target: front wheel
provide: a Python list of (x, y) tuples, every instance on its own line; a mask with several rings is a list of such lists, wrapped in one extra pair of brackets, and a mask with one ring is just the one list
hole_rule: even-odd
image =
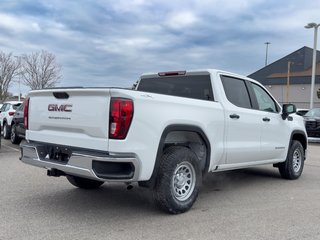
[(197, 156), (189, 149), (185, 147), (171, 147), (166, 149), (162, 157), (153, 194), (156, 205), (161, 209), (167, 212), (175, 214), (182, 213), (190, 209), (197, 198), (202, 181), (202, 174), (199, 165)]
[(303, 170), (304, 164), (305, 153), (304, 149), (302, 145), (299, 141), (293, 140), (290, 146), (288, 153), (287, 158), (285, 162), (279, 164), (279, 171), (282, 178), (291, 180), (298, 179), (301, 175)]
[(66, 177), (69, 182), (73, 185), (79, 188), (86, 189), (96, 189), (100, 187), (104, 182), (90, 179), (80, 177), (69, 175), (66, 176)]

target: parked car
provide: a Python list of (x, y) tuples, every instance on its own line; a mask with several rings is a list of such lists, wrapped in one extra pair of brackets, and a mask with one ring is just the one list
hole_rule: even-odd
[(308, 137), (316, 138), (320, 138), (320, 108), (314, 108), (307, 112), (304, 116), (305, 124)]
[(11, 135), (10, 139), (13, 144), (18, 144), (22, 141), (21, 140), (25, 138), (24, 118), (24, 104), (22, 104), (17, 108), (12, 120), (11, 127)]
[(296, 114), (302, 116), (303, 116), (310, 110), (308, 109), (297, 109)]
[(4, 103), (0, 110), (0, 122), (3, 129), (3, 135), (5, 139), (9, 139), (10, 138), (11, 130), (11, 124), (13, 117), (14, 114), (16, 110), (22, 103), (21, 101), (7, 101), (9, 102), (4, 102)]

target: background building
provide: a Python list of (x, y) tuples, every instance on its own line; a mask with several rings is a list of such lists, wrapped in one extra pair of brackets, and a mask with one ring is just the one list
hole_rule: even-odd
[[(290, 54), (247, 76), (261, 82), (281, 104), (286, 103), (293, 103), (299, 108), (309, 108), (310, 104), (311, 79), (312, 67), (312, 59), (313, 49), (305, 46)], [(320, 87), (320, 51), (317, 51), (316, 77), (315, 80), (314, 107), (320, 107), (320, 100), (317, 95), (317, 91)]]

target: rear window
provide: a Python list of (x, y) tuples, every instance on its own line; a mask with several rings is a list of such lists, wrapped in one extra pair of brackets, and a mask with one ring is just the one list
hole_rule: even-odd
[(17, 108), (22, 104), (20, 103), (19, 104), (15, 104), (11, 106), (14, 108), (12, 109), (17, 110)]
[(204, 100), (214, 101), (214, 99), (210, 77), (210, 75), (196, 75), (192, 76), (185, 76), (163, 77), (145, 78), (141, 79), (137, 89), (140, 91), (163, 94), (175, 96)]

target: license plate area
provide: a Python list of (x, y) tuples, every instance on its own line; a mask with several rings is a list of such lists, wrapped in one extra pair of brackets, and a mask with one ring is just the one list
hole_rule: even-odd
[(49, 161), (57, 162), (63, 164), (67, 164), (70, 158), (72, 153), (71, 149), (67, 148), (68, 147), (54, 146), (51, 146), (47, 147), (47, 153), (44, 160)]

